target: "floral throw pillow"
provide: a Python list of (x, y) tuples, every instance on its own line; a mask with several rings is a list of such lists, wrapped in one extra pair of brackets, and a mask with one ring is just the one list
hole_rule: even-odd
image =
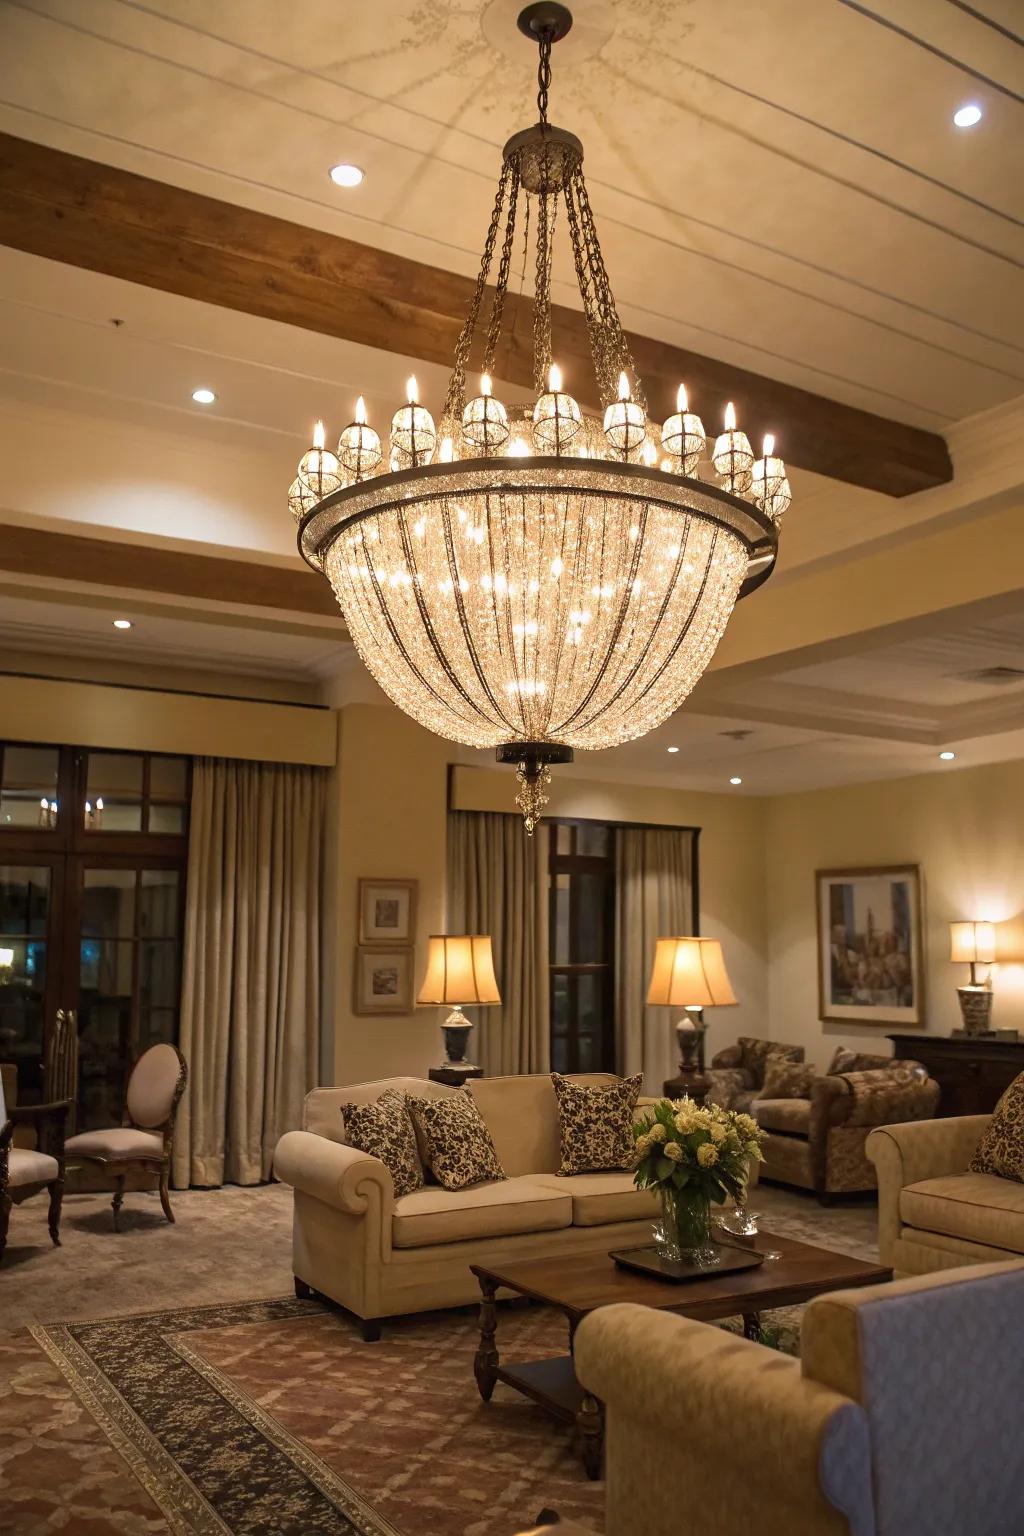
[(787, 1061), (770, 1056), (766, 1062), (764, 1084), (758, 1096), (761, 1100), (806, 1099), (811, 1097), (813, 1084), (817, 1074), (815, 1068), (811, 1065)]
[(738, 1043), (741, 1055), (741, 1067), (751, 1075), (755, 1087), (762, 1086), (768, 1059), (773, 1057), (789, 1061), (803, 1061), (804, 1052), (802, 1047), (790, 1046), (769, 1040), (763, 1040), (750, 1037), (739, 1037)]
[(341, 1108), (348, 1145), (382, 1161), (391, 1172), (396, 1199), (423, 1186), (423, 1172), (417, 1149), (415, 1134), (404, 1094), (389, 1088), (374, 1102), (363, 1104), (344, 1104)]
[(415, 1125), (426, 1151), (427, 1164), (440, 1185), (448, 1190), (458, 1190), (479, 1182), (505, 1179), (506, 1175), (497, 1156), (491, 1136), (476, 1104), (469, 1094), (461, 1093), (430, 1099), (410, 1096), (408, 1103)]
[(1004, 1092), (997, 1105), (991, 1121), (969, 1163), (969, 1171), (981, 1172), (1024, 1183), (1024, 1073), (1021, 1073)]
[(586, 1086), (554, 1072), (551, 1076), (555, 1091), (559, 1116), (561, 1151), (559, 1174), (565, 1176), (594, 1171), (632, 1169), (636, 1161), (633, 1127), (634, 1114), (642, 1085), (642, 1073), (606, 1086)]

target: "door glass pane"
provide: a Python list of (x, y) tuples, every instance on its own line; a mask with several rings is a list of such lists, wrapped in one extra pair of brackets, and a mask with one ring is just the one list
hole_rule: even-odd
[(566, 964), (570, 962), (570, 877), (566, 874), (559, 874), (554, 877), (554, 881), (551, 892), (553, 923), (551, 962), (555, 964)]
[(606, 886), (603, 876), (589, 873), (578, 873), (574, 881), (574, 895), (576, 899), (576, 952), (572, 957), (575, 962), (583, 964), (606, 962), (605, 944)]
[(177, 870), (143, 870), (141, 876), (141, 888), (139, 894), (139, 935), (157, 938), (172, 938), (177, 936), (179, 908), (179, 878)]
[(140, 1017), (138, 1048), (138, 1055), (142, 1054), (152, 1045), (159, 1043), (175, 1043), (177, 1039), (177, 1009), (152, 1009), (143, 1011)]
[(59, 749), (55, 747), (4, 745), (2, 757), (3, 778), (0, 787), (0, 826), (32, 828), (56, 826)]
[(148, 830), (153, 833), (180, 835), (184, 833), (186, 810), (184, 804), (163, 804), (151, 803), (149, 809), (149, 819)]
[(145, 1008), (175, 1008), (178, 1000), (178, 945), (174, 940), (143, 940), (139, 946), (139, 997), (141, 1006)]
[(26, 1102), (40, 1097), (48, 945), (46, 939), (50, 892), (50, 871), (45, 868), (9, 866), (0, 866), (0, 1060), (16, 1065), (19, 1097)]
[(568, 1031), (569, 1009), (569, 979), (567, 975), (557, 972), (552, 974), (551, 1015), (551, 1036), (565, 1036)]
[(555, 829), (556, 853), (569, 855), (572, 850), (572, 835), (573, 829), (571, 825), (563, 823), (557, 823)]
[(590, 822), (582, 822), (577, 829), (576, 854), (603, 858), (608, 856), (609, 829), (605, 824)]
[(153, 756), (150, 762), (150, 795), (154, 799), (184, 800), (186, 792), (187, 774), (187, 759)]
[(83, 877), (81, 932), (82, 938), (131, 939), (135, 933), (136, 873), (130, 869), (85, 869)]
[(141, 755), (91, 752), (88, 757), (87, 794), (88, 809), (84, 813), (86, 830), (121, 831), (138, 831), (142, 828), (143, 760)]

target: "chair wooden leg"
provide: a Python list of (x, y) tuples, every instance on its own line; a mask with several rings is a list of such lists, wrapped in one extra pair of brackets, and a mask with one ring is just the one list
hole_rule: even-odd
[(169, 1196), (169, 1183), (170, 1169), (169, 1164), (165, 1163), (161, 1171), (159, 1187), (160, 1200), (165, 1217), (169, 1223), (174, 1224), (175, 1218), (171, 1206)]
[(2, 1262), (3, 1254), (6, 1246), (10, 1213), (13, 1203), (5, 1190), (0, 1196), (0, 1262)]
[(119, 1174), (115, 1176), (112, 1204), (113, 1222), (115, 1232), (120, 1232), (119, 1215), (123, 1201), (125, 1184), (125, 1174)]
[(60, 1177), (48, 1186), (50, 1196), (48, 1214), (48, 1223), (50, 1236), (54, 1246), (61, 1246), (60, 1231), (60, 1225), (64, 1187), (64, 1178)]

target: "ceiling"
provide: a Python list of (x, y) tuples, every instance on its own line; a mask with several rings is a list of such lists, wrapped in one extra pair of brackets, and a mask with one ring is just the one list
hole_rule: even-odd
[[(1024, 181), (1019, 175), (1024, 54), (1001, 30), (1021, 21), (1014, 0), (962, 8), (946, 0), (876, 0), (871, 7), (821, 0), (584, 0), (573, 31), (556, 52), (551, 116), (583, 136), (592, 195), (623, 317), (633, 328), (894, 418), (936, 430), (1018, 395), (1024, 383), (1024, 306), (1020, 302)], [(0, 129), (468, 274), (473, 273), (493, 195), (500, 144), (532, 118), (534, 53), (514, 27), (519, 0), (384, 0), (338, 7), (336, 0), (247, 0), (245, 5), (188, 0), (3, 0), (0, 4)], [(325, 174), (337, 160), (355, 160), (368, 174), (360, 189), (340, 193)], [(967, 98), (983, 105), (984, 121), (969, 133), (953, 128), (951, 114)]]

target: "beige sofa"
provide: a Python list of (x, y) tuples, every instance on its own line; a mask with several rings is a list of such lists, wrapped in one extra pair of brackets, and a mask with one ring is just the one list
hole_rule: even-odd
[(1024, 1185), (989, 1174), (968, 1171), (968, 1164), (992, 1116), (982, 1115), (885, 1126), (872, 1131), (865, 1148), (877, 1171), (879, 1195), (879, 1245), (881, 1261), (899, 1274), (917, 1274), (994, 1260), (1010, 1261), (1024, 1254)]
[[(562, 1178), (557, 1175), (560, 1158), (557, 1101), (548, 1075), (473, 1080), (467, 1085), (490, 1132), (507, 1179), (452, 1192), (432, 1184), (396, 1200), (390, 1174), (382, 1162), (345, 1145), (340, 1105), (374, 1100), (388, 1087), (419, 1096), (447, 1096), (459, 1090), (416, 1079), (396, 1078), (361, 1085), (315, 1089), (306, 1099), (303, 1130), (285, 1133), (275, 1152), (275, 1174), (294, 1189), (293, 1264), (297, 1295), (315, 1291), (339, 1303), (361, 1320), (365, 1337), (379, 1337), (379, 1318), (469, 1303), (479, 1298), (479, 1286), (469, 1267), (474, 1264), (607, 1251), (624, 1242), (644, 1242), (657, 1209), (653, 1194), (635, 1189), (630, 1172), (593, 1173)], [(580, 1075), (574, 1080), (598, 1085), (616, 1080), (607, 1074)]]
[(983, 1266), (825, 1295), (809, 1302), (803, 1314), (800, 1362), (706, 1324), (647, 1308), (616, 1304), (585, 1317), (575, 1336), (575, 1367), (582, 1385), (604, 1403), (606, 1416), (606, 1536), (668, 1531), (680, 1536), (969, 1536), (1018, 1536), (1024, 1529), (1024, 1469), (1019, 1422), (1019, 1320), (1024, 1304), (1024, 1263)]

